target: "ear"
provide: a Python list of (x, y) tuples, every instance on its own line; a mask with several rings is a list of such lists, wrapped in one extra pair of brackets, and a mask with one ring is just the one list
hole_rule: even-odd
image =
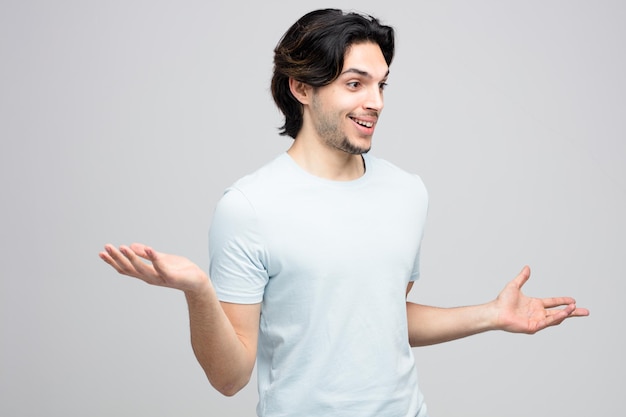
[(292, 94), (300, 103), (304, 105), (310, 103), (311, 95), (311, 90), (312, 90), (311, 86), (303, 82), (297, 80), (291, 77), (289, 79), (289, 87)]

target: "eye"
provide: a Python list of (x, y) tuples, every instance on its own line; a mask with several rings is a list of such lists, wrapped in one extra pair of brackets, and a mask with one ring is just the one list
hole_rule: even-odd
[(385, 82), (383, 82), (379, 84), (379, 87), (381, 91), (387, 89), (385, 88), (389, 85)]
[(358, 81), (347, 82), (347, 86), (352, 89), (356, 89), (362, 84)]

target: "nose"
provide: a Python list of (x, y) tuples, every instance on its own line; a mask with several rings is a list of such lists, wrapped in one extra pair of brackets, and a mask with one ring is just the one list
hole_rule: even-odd
[(382, 111), (384, 105), (383, 90), (377, 85), (372, 88), (368, 89), (368, 93), (366, 102), (364, 103), (364, 107), (368, 110), (373, 110), (378, 112)]

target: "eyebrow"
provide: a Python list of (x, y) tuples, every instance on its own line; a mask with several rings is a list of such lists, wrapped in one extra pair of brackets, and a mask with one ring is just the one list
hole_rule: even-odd
[[(369, 78), (373, 78), (373, 77), (369, 72), (355, 68), (349, 68), (341, 73), (341, 75), (343, 75), (349, 73), (355, 73), (364, 77)], [(388, 69), (383, 79), (386, 79), (389, 75), (390, 71)]]

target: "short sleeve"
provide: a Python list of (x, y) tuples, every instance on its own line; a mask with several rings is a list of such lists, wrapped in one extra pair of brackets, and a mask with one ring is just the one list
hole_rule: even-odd
[(411, 275), (409, 279), (410, 282), (414, 282), (418, 280), (420, 276), (420, 252), (419, 249), (417, 255), (416, 253), (413, 269)]
[(421, 247), (424, 231), (424, 226), (426, 222), (426, 218), (428, 211), (428, 203), (429, 199), (428, 192), (421, 178), (413, 173), (413, 178), (417, 181), (416, 194), (417, 207), (416, 214), (419, 220), (419, 227), (416, 232), (419, 236), (419, 244), (415, 258), (412, 272), (409, 281), (414, 282), (418, 280), (420, 276), (420, 259)]
[(235, 188), (228, 188), (217, 204), (209, 233), (210, 277), (218, 297), (221, 301), (241, 304), (254, 304), (262, 301), (265, 287), (268, 281), (268, 276), (266, 268), (265, 249), (262, 242), (258, 219), (253, 206), (241, 191)]

